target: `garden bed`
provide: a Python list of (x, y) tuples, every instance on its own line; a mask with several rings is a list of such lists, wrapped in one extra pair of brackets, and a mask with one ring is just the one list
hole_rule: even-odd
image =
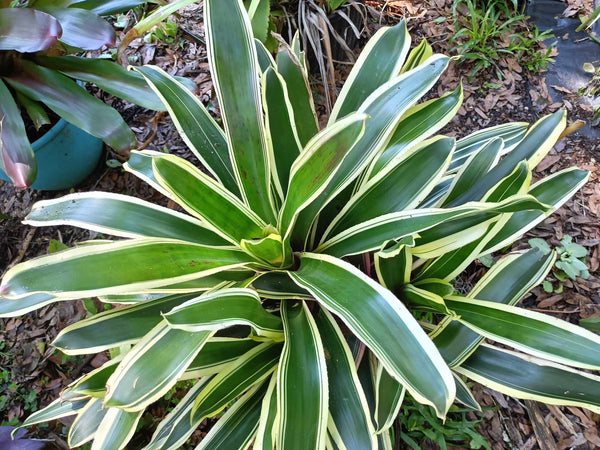
[[(106, 361), (104, 353), (85, 359), (63, 357), (49, 345), (60, 329), (89, 313), (81, 302), (62, 302), (18, 318), (0, 320), (0, 402), (3, 421), (16, 425), (34, 410), (52, 401), (69, 382)], [(540, 177), (574, 165), (592, 172), (589, 183), (568, 203), (515, 245), (515, 248), (526, 248), (528, 239), (538, 236), (556, 247), (564, 235), (569, 235), (588, 250), (589, 280), (565, 281), (563, 292), (548, 294), (538, 287), (521, 302), (524, 307), (546, 313), (576, 323), (580, 318), (600, 317), (600, 143), (575, 132), (561, 140), (539, 166), (536, 175)], [(561, 103), (551, 100), (543, 73), (531, 75), (519, 65), (515, 58), (508, 57), (498, 63), (502, 79), (492, 70), (479, 72), (467, 82), (470, 67), (453, 64), (437, 85), (438, 95), (456, 88), (462, 77), (466, 98), (457, 116), (442, 132), (460, 138), (480, 128), (510, 121), (526, 121), (532, 123), (540, 117), (563, 107), (569, 111), (569, 121), (589, 120), (591, 111), (574, 97)], [(600, 448), (599, 416), (579, 408), (550, 407), (530, 402), (521, 402), (481, 387), (474, 387), (475, 396), (484, 408), (481, 430), (493, 449), (572, 448)], [(65, 192), (18, 191), (0, 180), (0, 275), (17, 262), (48, 253), (49, 248), (99, 237), (96, 233), (65, 227), (31, 228), (20, 223), (35, 201), (62, 196)], [(134, 41), (127, 53), (133, 64), (156, 64), (172, 74), (190, 77), (197, 83), (201, 99), (218, 118), (218, 108), (211, 102), (214, 96), (203, 43), (202, 8), (198, 4), (185, 9), (177, 20), (179, 31), (174, 43)], [(449, 52), (448, 38), (452, 33), (450, 2), (443, 0), (417, 3), (402, 1), (366, 1), (370, 7), (383, 11), (380, 24), (392, 24), (401, 17), (410, 18), (409, 26), (415, 45), (419, 36), (426, 37), (436, 52)], [(116, 107), (134, 130), (141, 145), (149, 149), (164, 150), (187, 157), (191, 157), (171, 121), (165, 114), (148, 111), (107, 96), (106, 101)], [(85, 184), (76, 188), (77, 193), (95, 190), (122, 193), (168, 205), (167, 200), (147, 185), (116, 167), (117, 155), (107, 155), (110, 165), (102, 165)], [(61, 424), (37, 428), (37, 436), (53, 440), (55, 448), (67, 448)], [(339, 83), (347, 76), (349, 65), (338, 64), (335, 79)], [(486, 269), (482, 264), (469, 271), (476, 280)], [(151, 411), (158, 417), (166, 411), (159, 405)], [(205, 430), (203, 425), (193, 439), (197, 442)], [(326, 109), (321, 100), (320, 114), (326, 119)], [(314, 82), (318, 102), (321, 83)], [(369, 31), (373, 32), (380, 23), (374, 23)]]

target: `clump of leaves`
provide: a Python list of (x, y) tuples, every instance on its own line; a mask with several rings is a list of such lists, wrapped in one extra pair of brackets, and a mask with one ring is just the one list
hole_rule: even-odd
[[(145, 449), (179, 449), (206, 418), (218, 419), (198, 448), (310, 449), (345, 448), (374, 450), (393, 446), (393, 427), (406, 393), (444, 419), (455, 401), (476, 411), (479, 407), (462, 376), (516, 397), (600, 410), (599, 379), (579, 369), (600, 369), (600, 337), (573, 325), (515, 305), (547, 276), (557, 252), (545, 255), (536, 249), (503, 257), (467, 292), (459, 293), (453, 281), (477, 258), (508, 246), (561, 205), (588, 180), (588, 172), (570, 168), (532, 184), (532, 170), (550, 150), (566, 128), (566, 114), (561, 110), (532, 124), (512, 123), (479, 130), (460, 140), (435, 134), (457, 114), (462, 102), (462, 89), (418, 103), (440, 78), (451, 58), (429, 52), (426, 43), (411, 51), (406, 22), (380, 29), (360, 56), (336, 102), (327, 124), (320, 130), (298, 36), (274, 58), (253, 35), (249, 16), (240, 0), (204, 0), (208, 60), (223, 122), (221, 129), (198, 98), (161, 69), (151, 66), (135, 68), (161, 97), (183, 139), (204, 166), (204, 171), (179, 157), (155, 151), (134, 151), (124, 167), (186, 210), (180, 212), (127, 196), (100, 192), (78, 193), (36, 204), (25, 222), (36, 226), (72, 224), (117, 237), (85, 244), (18, 265), (7, 272), (0, 286), (0, 316), (19, 315), (50, 303), (90, 297), (119, 307), (93, 315), (62, 330), (53, 344), (68, 354), (81, 355), (110, 351), (113, 359), (71, 384), (54, 403), (29, 417), (24, 426), (76, 414), (67, 439), (72, 447), (94, 440), (93, 449), (126, 448), (144, 412), (182, 380), (198, 380), (159, 424)], [(486, 337), (504, 347), (485, 344)]]
[[(540, 44), (546, 39), (554, 37), (548, 30), (540, 33), (536, 26), (532, 32), (522, 28), (525, 18), (524, 14), (516, 14), (517, 5), (515, 0), (512, 10), (506, 0), (455, 0), (453, 6), (453, 13), (456, 33), (450, 38), (450, 42), (456, 44), (452, 51), (457, 50), (465, 62), (470, 62), (473, 66), (471, 77), (480, 71), (492, 68), (496, 70), (496, 75), (499, 79), (503, 78), (502, 71), (498, 64), (503, 58), (509, 55), (516, 57), (519, 64), (528, 70), (535, 72), (546, 69), (549, 63), (553, 62), (551, 55), (553, 45), (548, 48)], [(463, 14), (456, 13), (462, 8)]]
[[(543, 287), (546, 292), (551, 293), (562, 293), (563, 289), (563, 283), (568, 279), (574, 280), (578, 277), (584, 279), (588, 279), (590, 275), (585, 260), (588, 251), (582, 246), (572, 241), (572, 237), (568, 235), (564, 235), (560, 242), (561, 245), (555, 247), (558, 257), (552, 273), (559, 286), (554, 285), (553, 281), (548, 279), (543, 282)], [(544, 240), (540, 238), (534, 238), (527, 241), (531, 246), (539, 249), (545, 254), (550, 254), (552, 250), (551, 246)]]
[(144, 41), (148, 43), (164, 42), (165, 43), (170, 44), (174, 43), (177, 35), (178, 29), (177, 23), (169, 19), (166, 21), (157, 25), (147, 33), (144, 37)]

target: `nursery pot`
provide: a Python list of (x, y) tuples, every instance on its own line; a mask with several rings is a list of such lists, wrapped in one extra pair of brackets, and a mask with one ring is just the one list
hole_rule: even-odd
[[(81, 182), (95, 170), (102, 154), (103, 146), (102, 140), (93, 136), (61, 118), (47, 133), (32, 143), (32, 147), (36, 157), (38, 169), (37, 177), (31, 188), (42, 190), (60, 190), (70, 188)], [(8, 176), (0, 169), (0, 178), (9, 182)]]

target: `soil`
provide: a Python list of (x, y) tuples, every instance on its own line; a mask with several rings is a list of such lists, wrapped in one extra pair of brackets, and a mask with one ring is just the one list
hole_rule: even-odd
[[(561, 140), (541, 163), (533, 176), (540, 178), (572, 165), (591, 171), (590, 182), (569, 202), (516, 244), (514, 248), (525, 248), (530, 237), (541, 237), (556, 246), (566, 233), (588, 250), (589, 280), (565, 281), (562, 294), (549, 294), (537, 287), (522, 301), (521, 306), (576, 323), (579, 319), (600, 316), (600, 142), (575, 132)], [(101, 365), (108, 358), (103, 354), (84, 359), (64, 359), (49, 345), (59, 330), (87, 315), (81, 302), (61, 302), (18, 318), (0, 319), (0, 368), (9, 372), (9, 381), (0, 381), (0, 396), (5, 395), (8, 399), (0, 414), (2, 421), (20, 422), (36, 408), (45, 405), (57, 397), (62, 388), (79, 375)], [(438, 95), (455, 88), (462, 79), (464, 86), (465, 100), (456, 118), (443, 130), (444, 134), (461, 137), (481, 128), (509, 121), (526, 121), (532, 123), (541, 117), (560, 108), (568, 109), (570, 122), (590, 119), (592, 111), (572, 96), (555, 102), (550, 96), (544, 73), (529, 74), (509, 55), (499, 63), (499, 71), (480, 72), (469, 81), (470, 67), (454, 63), (434, 89)], [(493, 449), (600, 449), (600, 416), (579, 408), (546, 406), (541, 404), (516, 400), (474, 384), (474, 394), (484, 408), (483, 422), (479, 429)], [(31, 228), (20, 223), (35, 201), (63, 196), (66, 192), (17, 191), (11, 184), (0, 181), (0, 275), (17, 263), (46, 253), (53, 240), (69, 245), (96, 237), (95, 233), (69, 227)], [(149, 44), (140, 39), (134, 41), (126, 52), (132, 64), (157, 64), (171, 74), (190, 77), (196, 82), (200, 99), (218, 119), (203, 41), (202, 5), (194, 4), (184, 10), (176, 20), (179, 25), (178, 37), (174, 44), (157, 43)], [(408, 18), (414, 46), (425, 36), (437, 52), (450, 53), (448, 37), (456, 31), (451, 23), (451, 0), (424, 0), (417, 2), (405, 0), (368, 0), (364, 3), (371, 9), (380, 12), (365, 34), (371, 34), (381, 25), (396, 23), (401, 18)], [(192, 158), (167, 115), (146, 110), (98, 92), (98, 97), (117, 108), (135, 132), (141, 147), (169, 152)], [(168, 201), (148, 186), (112, 164), (100, 166), (86, 182), (72, 190), (78, 192), (95, 190), (124, 193), (165, 205)], [(55, 448), (67, 448), (62, 424), (38, 428), (38, 435), (52, 440)], [(327, 118), (323, 84), (315, 78), (312, 82), (322, 122)], [(351, 68), (348, 64), (340, 63), (336, 65), (335, 79), (338, 90)], [(589, 1), (571, 0), (565, 6), (569, 14), (589, 8)], [(474, 281), (486, 270), (480, 265), (471, 268), (467, 276)], [(36, 405), (28, 403), (23, 392), (35, 392)], [(203, 424), (194, 437), (195, 442), (200, 439), (210, 424)], [(105, 160), (119, 161), (121, 156), (108, 151)], [(158, 407), (152, 412), (158, 417), (165, 412)], [(471, 419), (482, 417), (473, 413)], [(18, 388), (9, 385), (12, 380)]]

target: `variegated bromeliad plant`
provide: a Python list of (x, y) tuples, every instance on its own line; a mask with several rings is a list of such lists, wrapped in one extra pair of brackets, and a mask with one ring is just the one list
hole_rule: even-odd
[(532, 184), (532, 170), (559, 138), (567, 122), (563, 111), (544, 117), (531, 127), (519, 122), (485, 129), (460, 140), (433, 135), (454, 116), (462, 101), (462, 89), (417, 105), (448, 65), (449, 57), (433, 54), (425, 42), (410, 53), (406, 24), (380, 30), (367, 45), (343, 89), (326, 127), (318, 130), (304, 63), (297, 41), (279, 53), (276, 62), (252, 37), (248, 18), (239, 0), (204, 0), (208, 54), (223, 119), (224, 131), (186, 88), (155, 66), (136, 68), (163, 100), (184, 139), (212, 176), (176, 156), (151, 151), (135, 152), (125, 167), (184, 208), (188, 215), (119, 194), (97, 193), (74, 194), (35, 205), (26, 222), (39, 227), (64, 223), (127, 239), (93, 241), (13, 267), (2, 280), (0, 309), (3, 316), (22, 314), (53, 302), (93, 296), (119, 306), (64, 328), (53, 344), (71, 356), (111, 350), (112, 360), (71, 384), (53, 404), (27, 418), (26, 425), (77, 414), (68, 436), (72, 447), (93, 439), (93, 449), (123, 448), (129, 442), (145, 409), (182, 380), (197, 380), (179, 404), (161, 421), (146, 449), (179, 449), (204, 418), (221, 416), (198, 448), (358, 449), (393, 448), (393, 423), (406, 392), (443, 418), (455, 400), (477, 410), (478, 406), (464, 381), (466, 377), (509, 395), (560, 405), (577, 405), (600, 412), (600, 379), (582, 370), (600, 368), (600, 338), (574, 325), (514, 305), (551, 270), (555, 256), (533, 250), (502, 257), (469, 292), (458, 293), (452, 282), (475, 258), (506, 247), (560, 206), (585, 183), (588, 173), (570, 168)]

